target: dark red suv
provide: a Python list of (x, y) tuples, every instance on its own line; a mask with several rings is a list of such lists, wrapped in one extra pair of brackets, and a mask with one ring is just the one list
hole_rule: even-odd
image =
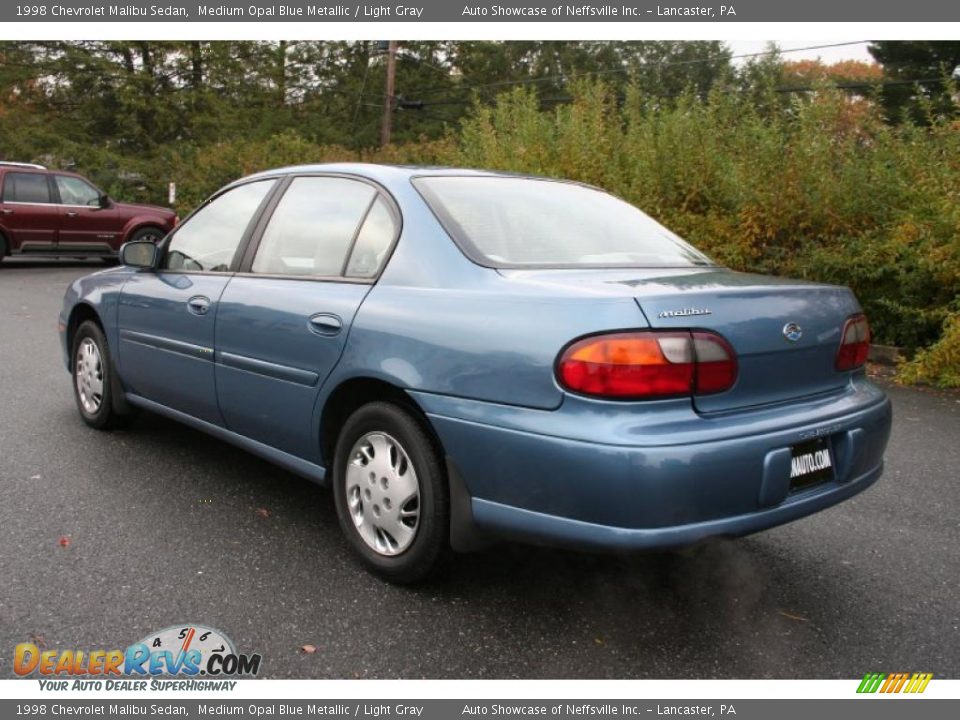
[(40, 165), (25, 163), (0, 162), (0, 258), (15, 254), (60, 257), (115, 257), (123, 243), (132, 240), (160, 240), (175, 226), (177, 219), (174, 211), (161, 207), (116, 202), (82, 176), (65, 171), (49, 170)]

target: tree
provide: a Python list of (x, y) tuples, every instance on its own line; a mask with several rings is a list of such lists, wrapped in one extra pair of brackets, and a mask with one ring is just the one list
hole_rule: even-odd
[(960, 41), (876, 41), (871, 43), (868, 49), (873, 58), (882, 65), (887, 83), (884, 87), (883, 100), (889, 119), (897, 121), (907, 113), (915, 120), (922, 122), (927, 120), (925, 107), (935, 113), (950, 113), (955, 106), (949, 98), (950, 89), (946, 79), (960, 77)]

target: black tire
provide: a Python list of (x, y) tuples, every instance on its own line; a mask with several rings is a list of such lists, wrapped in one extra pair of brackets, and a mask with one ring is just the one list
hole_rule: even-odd
[(128, 241), (130, 242), (144, 240), (149, 240), (156, 244), (160, 242), (165, 235), (164, 231), (157, 227), (151, 226), (147, 226), (139, 229), (132, 234)]
[[(337, 439), (332, 480), (337, 514), (342, 529), (351, 546), (371, 572), (393, 583), (408, 584), (422, 580), (440, 568), (450, 554), (449, 535), (449, 490), (440, 448), (420, 419), (400, 405), (387, 402), (372, 402), (361, 407), (348, 418)], [(419, 515), (413, 539), (403, 551), (392, 555), (382, 554), (367, 544), (354, 523), (349, 505), (347, 485), (347, 467), (354, 445), (369, 433), (384, 433), (399, 444), (412, 465), (418, 482), (419, 499), (417, 504)], [(372, 481), (374, 492), (377, 488), (376, 481)], [(398, 513), (401, 508), (391, 508)]]
[(2, 264), (3, 259), (7, 256), (8, 248), (6, 238), (2, 232), (0, 232), (0, 264)]
[[(86, 424), (96, 429), (105, 430), (120, 426), (127, 417), (115, 411), (113, 395), (115, 387), (112, 361), (108, 344), (100, 326), (92, 320), (87, 320), (81, 324), (75, 333), (71, 350), (71, 365), (72, 383), (76, 404), (81, 417)], [(101, 388), (99, 400), (96, 409), (91, 409), (81, 394), (80, 387), (82, 383), (78, 381), (78, 374), (84, 372), (79, 355), (86, 341), (93, 342), (99, 354), (99, 363), (92, 363), (88, 358), (87, 366), (92, 368), (92, 373), (99, 377)], [(92, 393), (94, 400), (97, 393)]]

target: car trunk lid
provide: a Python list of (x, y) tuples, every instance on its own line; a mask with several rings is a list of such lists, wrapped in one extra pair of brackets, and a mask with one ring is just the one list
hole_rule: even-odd
[[(509, 278), (534, 283), (539, 287), (551, 286), (563, 293), (578, 292), (588, 295), (632, 295), (650, 327), (657, 329), (703, 329), (721, 334), (735, 350), (739, 369), (737, 382), (729, 391), (694, 397), (694, 406), (701, 413), (723, 412), (837, 391), (846, 385), (849, 374), (834, 369), (844, 321), (861, 310), (853, 294), (844, 287), (737, 272), (721, 268), (708, 268), (500, 271)], [(596, 328), (601, 331), (615, 328)]]
[(849, 375), (834, 368), (845, 319), (861, 310), (852, 293), (841, 287), (717, 270), (697, 277), (695, 282), (678, 276), (672, 282), (638, 283), (636, 299), (651, 327), (659, 329), (696, 328), (714, 331), (726, 338), (736, 353), (739, 370), (736, 384), (727, 392), (694, 397), (694, 404), (698, 411), (706, 413), (727, 411), (758, 405), (776, 403), (837, 390), (846, 384)]

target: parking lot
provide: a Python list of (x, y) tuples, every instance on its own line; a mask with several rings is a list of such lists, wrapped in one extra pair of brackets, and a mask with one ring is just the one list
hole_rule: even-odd
[(347, 553), (328, 492), (219, 441), (154, 416), (143, 415), (126, 431), (100, 434), (79, 421), (57, 340), (56, 321), (64, 289), (74, 277), (102, 268), (101, 262), (5, 261), (0, 270), (0, 675), (9, 678), (14, 644), (32, 640), (51, 648), (120, 648), (168, 625), (195, 622), (221, 629), (241, 651), (263, 653), (262, 674), (269, 677), (488, 678), (854, 678), (868, 671), (928, 672), (960, 678), (960, 395), (889, 387), (894, 403), (894, 426), (885, 475), (878, 485), (843, 505), (787, 526), (737, 541), (718, 541), (686, 551), (626, 557), (585, 555), (511, 545), (461, 557), (445, 576), (413, 589), (390, 586), (363, 572)]

